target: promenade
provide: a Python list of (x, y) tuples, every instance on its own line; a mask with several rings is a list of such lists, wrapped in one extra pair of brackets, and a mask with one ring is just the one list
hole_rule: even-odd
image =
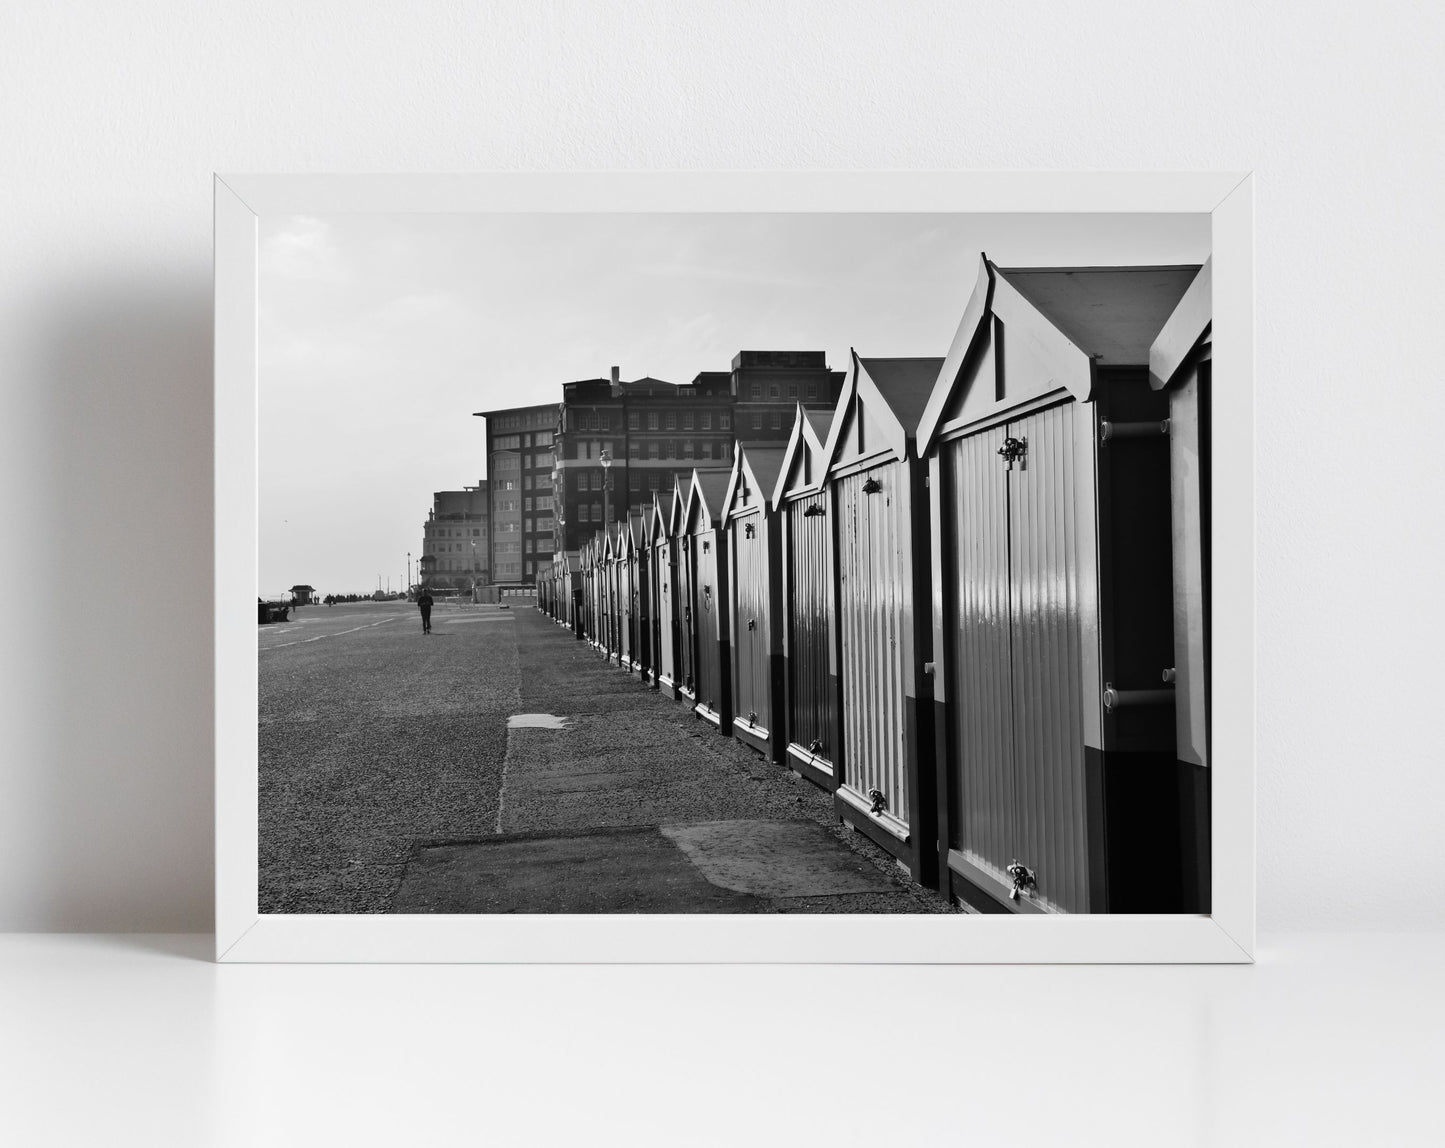
[(906, 913), (950, 911), (943, 900), (910, 884), (888, 855), (836, 822), (828, 796), (782, 767), (771, 765), (603, 659), (520, 598), (511, 606), (438, 604), (432, 634), (423, 636), (415, 607), (401, 602), (301, 608), (294, 621), (260, 627), (260, 903), (262, 912), (445, 913)]

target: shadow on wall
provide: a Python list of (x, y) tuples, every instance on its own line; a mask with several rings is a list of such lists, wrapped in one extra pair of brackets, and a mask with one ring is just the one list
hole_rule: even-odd
[(39, 622), (38, 640), (28, 641), (34, 699), (21, 718), (32, 723), (33, 760), (22, 764), (27, 782), (25, 848), (12, 854), (24, 870), (6, 881), (27, 891), (21, 927), (46, 930), (188, 931), (212, 928), (213, 831), (212, 726), (212, 293), (208, 266), (193, 266), (181, 281), (161, 271), (87, 281), (69, 292), (39, 301), (29, 338), (40, 342), (30, 360), (40, 366), (39, 473), (33, 475), (42, 533), (29, 547), (27, 608)]

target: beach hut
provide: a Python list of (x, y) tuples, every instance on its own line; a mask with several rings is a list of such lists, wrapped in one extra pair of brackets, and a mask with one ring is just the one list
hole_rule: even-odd
[(732, 725), (728, 568), (722, 511), (731, 473), (729, 468), (706, 468), (692, 471), (684, 524), (685, 560), (690, 572), (691, 629), (694, 664), (692, 699), (696, 713), (723, 733), (730, 734)]
[[(1150, 385), (1150, 350), (1196, 277), (1198, 266), (1003, 270), (983, 258), (969, 303), (925, 414), (919, 437), (928, 462), (933, 528), (935, 733), (941, 772), (940, 859), (950, 894), (982, 911), (1171, 912), (1187, 908), (1188, 826), (1198, 815), (1177, 759), (1169, 392)], [(1181, 336), (1180, 364), (1195, 361), (1200, 331)]]
[(621, 664), (622, 603), (620, 582), (622, 570), (621, 555), (622, 535), (620, 522), (604, 524), (602, 535), (603, 587), (604, 616), (603, 630), (604, 638), (603, 647), (609, 661)]
[(928, 501), (916, 440), (919, 421), (943, 360), (938, 358), (861, 358), (854, 352), (826, 447), (825, 483), (834, 520), (837, 638), (843, 738), (834, 806), (839, 815), (905, 864), (916, 881), (931, 887), (938, 879), (930, 692), (924, 669), (930, 658)]
[(564, 558), (564, 608), (566, 612), (566, 623), (579, 641), (583, 636), (583, 583), (581, 569), (581, 550), (565, 551)]
[(782, 760), (784, 728), (781, 551), (778, 522), (770, 503), (786, 453), (782, 447), (738, 446), (721, 509), (729, 571), (729, 619), (732, 673), (732, 735), (773, 762)]
[(674, 697), (691, 705), (696, 705), (696, 624), (694, 595), (695, 577), (692, 541), (688, 533), (689, 509), (693, 491), (691, 473), (676, 477), (670, 527), (672, 537), (674, 606), (677, 621), (674, 672)]
[(674, 491), (655, 494), (651, 511), (653, 519), (650, 570), (657, 604), (653, 616), (655, 647), (654, 683), (663, 694), (675, 699), (677, 695), (677, 661), (678, 625), (675, 546), (673, 523)]
[(592, 558), (592, 548), (590, 540), (583, 540), (579, 547), (579, 584), (581, 592), (578, 607), (578, 626), (581, 639), (590, 643), (593, 635)]
[(1149, 350), (1150, 386), (1168, 395), (1170, 467), (1175, 743), (1181, 805), (1180, 894), (1183, 912), (1210, 912), (1209, 766), (1210, 762), (1210, 515), (1212, 474), (1210, 440), (1212, 365), (1212, 264), (1206, 260)]
[(782, 617), (785, 759), (789, 767), (831, 792), (837, 785), (834, 760), (841, 743), (839, 683), (834, 651), (834, 604), (836, 591), (833, 528), (835, 517), (828, 513), (828, 498), (822, 480), (826, 464), (826, 447), (833, 411), (809, 411), (799, 404), (772, 498), (781, 543)]
[(622, 578), (623, 587), (623, 665), (630, 670), (645, 676), (648, 661), (647, 642), (648, 617), (646, 580), (647, 576), (647, 554), (643, 517), (639, 514), (630, 514), (620, 526), (623, 539), (622, 552), (624, 567)]

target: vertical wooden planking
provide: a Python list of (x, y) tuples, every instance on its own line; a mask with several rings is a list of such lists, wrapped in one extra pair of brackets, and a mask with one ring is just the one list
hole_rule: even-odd
[[(790, 709), (788, 724), (790, 742), (811, 753), (814, 742), (822, 743), (818, 755), (831, 763), (837, 752), (833, 745), (834, 709), (829, 670), (830, 614), (829, 606), (833, 591), (833, 567), (830, 523), (827, 518), (826, 497), (820, 494), (796, 500), (787, 509), (789, 538), (787, 579), (790, 595), (785, 619), (790, 629), (789, 652)], [(811, 507), (823, 512), (809, 515)]]
[(677, 582), (676, 587), (679, 624), (676, 650), (677, 686), (689, 696), (695, 696), (696, 685), (694, 651), (696, 647), (697, 613), (694, 590), (696, 581), (694, 571), (694, 540), (689, 536), (683, 535), (675, 542)]
[(954, 823), (959, 826), (958, 847), (975, 863), (1005, 881), (1004, 871), (1017, 849), (1014, 821), (1013, 733), (1008, 562), (1008, 489), (1005, 466), (997, 453), (1006, 433), (1000, 426), (952, 444), (948, 481), (952, 513), (948, 518), (956, 540), (955, 594), (957, 603), (953, 655), (953, 727), (955, 757), (947, 765), (953, 772)]
[[(890, 462), (837, 480), (840, 513), (839, 588), (845, 745), (849, 764), (845, 786), (866, 804), (871, 789), (883, 793), (887, 814), (906, 825), (909, 818), (905, 729), (905, 658), (908, 647), (902, 632), (909, 614), (911, 587), (906, 584), (903, 550), (909, 539), (908, 502), (902, 483), (907, 480), (902, 463)], [(877, 493), (862, 492), (869, 480), (880, 483)]]
[(1013, 672), (1016, 797), (1019, 860), (1034, 870), (1038, 881), (1038, 900), (1047, 907), (1069, 912), (1089, 911), (1082, 697), (1079, 651), (1079, 610), (1074, 487), (1075, 466), (1072, 403), (1035, 413), (1010, 425), (1010, 434), (1028, 442), (1025, 462), (1010, 472), (1011, 611), (1014, 637)]
[(696, 702), (715, 711), (721, 700), (720, 664), (718, 643), (720, 610), (717, 554), (717, 537), (714, 531), (708, 530), (692, 536), (696, 562), (695, 611), (695, 674), (697, 685)]
[(730, 540), (736, 578), (734, 592), (737, 610), (733, 623), (737, 649), (736, 679), (738, 692), (736, 711), (741, 719), (754, 712), (757, 726), (771, 728), (770, 602), (770, 572), (763, 516), (758, 512), (735, 520), (730, 528)]

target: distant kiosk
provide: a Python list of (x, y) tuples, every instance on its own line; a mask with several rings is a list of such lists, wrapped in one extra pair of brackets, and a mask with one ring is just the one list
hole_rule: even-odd
[(295, 605), (313, 604), (315, 599), (315, 588), (305, 584), (299, 584), (289, 588)]

